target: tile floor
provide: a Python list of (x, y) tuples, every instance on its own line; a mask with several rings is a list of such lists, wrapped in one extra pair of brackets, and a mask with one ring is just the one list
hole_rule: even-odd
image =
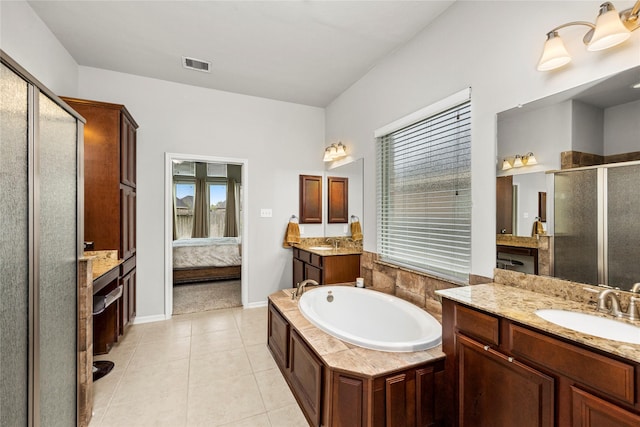
[(300, 427), (308, 424), (267, 348), (266, 339), (267, 307), (249, 309), (235, 308), (174, 316), (171, 320), (131, 326), (124, 339), (113, 348), (108, 355), (96, 356), (96, 360), (110, 360), (116, 363), (114, 370), (94, 384), (94, 414), (89, 427), (124, 426), (128, 427), (149, 426), (201, 426)]

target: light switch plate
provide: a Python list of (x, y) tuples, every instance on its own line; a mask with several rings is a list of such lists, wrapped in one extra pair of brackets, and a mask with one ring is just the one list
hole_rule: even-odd
[(262, 208), (260, 211), (260, 216), (263, 217), (272, 217), (272, 209), (268, 209)]

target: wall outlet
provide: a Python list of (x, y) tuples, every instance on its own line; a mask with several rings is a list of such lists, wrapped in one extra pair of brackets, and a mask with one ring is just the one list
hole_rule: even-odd
[(300, 225), (299, 226), (299, 230), (301, 235), (304, 234), (304, 226)]
[(260, 217), (272, 217), (272, 209), (268, 209), (262, 208), (260, 211)]
[(344, 233), (348, 233), (348, 225), (344, 225), (343, 230)]

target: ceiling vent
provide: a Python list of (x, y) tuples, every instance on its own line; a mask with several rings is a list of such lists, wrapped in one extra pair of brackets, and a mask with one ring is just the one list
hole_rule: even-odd
[(184, 68), (204, 72), (210, 72), (211, 62), (196, 59), (187, 57), (182, 57), (182, 63)]

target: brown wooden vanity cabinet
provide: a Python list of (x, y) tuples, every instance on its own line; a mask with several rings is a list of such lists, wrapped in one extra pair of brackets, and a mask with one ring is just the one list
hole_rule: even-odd
[(319, 255), (300, 248), (293, 248), (293, 287), (307, 279), (312, 279), (323, 285), (330, 284), (353, 282), (360, 274), (360, 254), (332, 255)]
[(64, 97), (62, 99), (87, 120), (84, 129), (84, 240), (93, 242), (93, 250), (118, 250), (118, 257), (124, 261), (119, 271), (120, 284), (123, 288), (123, 295), (118, 302), (119, 316), (117, 334), (122, 335), (135, 316), (136, 294), (136, 212), (137, 181), (136, 160), (137, 145), (136, 134), (137, 124), (124, 105)]
[(324, 363), (321, 358), (269, 300), (268, 319), (268, 347), (307, 419), (311, 426), (344, 427), (376, 427), (381, 426), (416, 427), (441, 426), (443, 419), (442, 388), (444, 361), (440, 360), (374, 377), (334, 369)]
[(445, 299), (443, 301), (443, 350), (447, 355), (446, 364), (447, 384), (450, 406), (447, 411), (452, 417), (449, 424), (460, 426), (571, 426), (577, 427), (640, 426), (640, 404), (637, 392), (640, 379), (640, 364), (609, 355), (485, 312)]

